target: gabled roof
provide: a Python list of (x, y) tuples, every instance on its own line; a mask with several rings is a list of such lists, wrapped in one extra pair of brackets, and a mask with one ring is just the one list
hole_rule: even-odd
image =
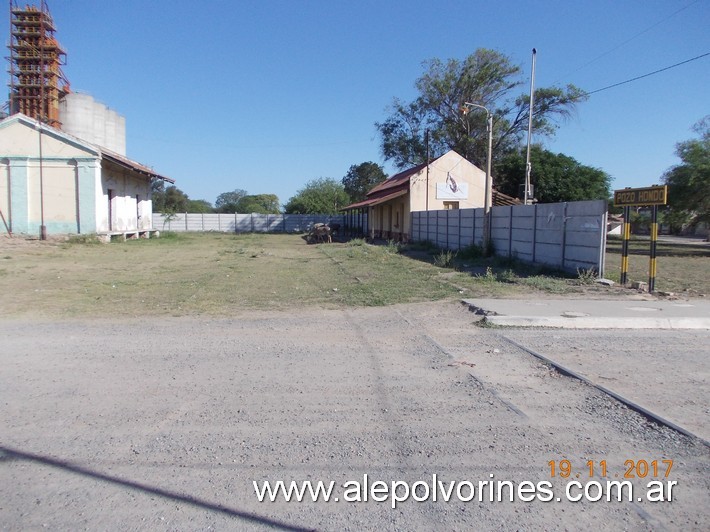
[(340, 210), (349, 210), (357, 208), (373, 206), (390, 200), (400, 196), (404, 195), (408, 192), (408, 188), (401, 188), (394, 191), (390, 190), (389, 193), (369, 198), (360, 202), (349, 205)]
[(427, 167), (426, 162), (418, 165), (390, 177), (381, 183), (372, 188), (366, 195), (367, 199), (344, 207), (342, 210), (347, 210), (375, 205), (381, 203), (402, 195), (409, 191), (410, 179)]
[[(427, 167), (427, 163), (423, 163), (405, 170), (389, 178), (372, 188), (367, 194), (365, 200), (349, 205), (340, 210), (349, 210), (357, 208), (369, 207), (382, 203), (399, 196), (403, 195), (409, 191), (410, 179), (418, 174)], [(521, 201), (515, 198), (504, 194), (494, 189), (492, 191), (492, 206), (516, 205), (521, 204)], [(429, 162), (430, 165), (451, 152), (448, 152)]]
[(96, 156), (100, 155), (100, 151), (98, 147), (81, 139), (75, 137), (49, 125), (41, 123), (37, 120), (21, 113), (17, 113), (0, 120), (0, 128), (9, 127), (16, 123), (24, 125), (24, 126), (38, 131), (41, 125), (42, 133), (55, 138), (65, 143)]
[(41, 127), (43, 133), (49, 134), (69, 144), (73, 145), (97, 155), (102, 159), (145, 176), (151, 179), (159, 179), (174, 184), (174, 180), (156, 173), (150, 168), (119, 154), (107, 149), (88, 142), (51, 126), (40, 122), (21, 113), (17, 113), (6, 118), (0, 121), (0, 127), (8, 126), (15, 122), (22, 123), (26, 126), (37, 129)]
[(367, 197), (371, 197), (380, 193), (389, 191), (393, 189), (398, 189), (404, 185), (408, 186), (411, 178), (425, 168), (426, 168), (427, 164), (423, 163), (412, 168), (403, 171), (387, 179), (374, 187), (367, 193)]

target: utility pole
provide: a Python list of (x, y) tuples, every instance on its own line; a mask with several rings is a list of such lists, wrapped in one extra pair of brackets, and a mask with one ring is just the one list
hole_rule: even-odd
[(527, 205), (531, 202), (531, 167), (530, 156), (532, 132), (534, 101), (534, 87), (535, 73), (536, 53), (536, 49), (532, 48), (532, 66), (530, 92), (529, 111), (529, 118), (527, 142), (526, 169), (524, 193), (524, 204)]
[[(425, 209), (428, 213), (429, 209), (429, 164), (430, 160), (429, 141), (429, 129), (425, 129), (426, 157), (426, 205)], [(428, 214), (427, 219), (428, 221)]]
[(482, 109), (486, 112), (487, 133), (488, 137), (487, 144), (488, 142), (486, 171), (484, 196), (484, 217), (483, 240), (483, 248), (487, 254), (490, 237), (490, 217), (492, 198), (492, 178), (491, 174), (492, 154), (493, 115), (485, 106), (478, 104), (469, 102), (465, 102), (461, 110), (465, 116), (468, 113), (471, 107)]

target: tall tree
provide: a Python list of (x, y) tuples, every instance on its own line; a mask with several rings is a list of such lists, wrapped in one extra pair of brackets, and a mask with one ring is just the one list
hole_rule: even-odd
[(151, 186), (151, 193), (153, 209), (156, 212), (186, 212), (188, 209), (188, 204), (189, 200), (188, 195), (174, 185), (166, 187), (163, 181), (157, 179), (152, 181)]
[[(536, 145), (531, 147), (532, 180), (536, 199), (543, 203), (567, 201), (577, 201), (597, 199), (608, 199), (611, 193), (611, 176), (602, 170), (581, 164), (573, 158), (562, 154), (555, 154)], [(496, 166), (494, 173), (494, 186), (498, 191), (519, 198), (519, 187), (525, 180), (526, 158), (525, 150), (521, 149), (507, 154)]]
[(284, 208), (284, 212), (288, 214), (338, 214), (340, 210), (350, 202), (349, 197), (341, 183), (331, 178), (319, 178), (309, 182), (292, 197), (287, 203)]
[(205, 200), (193, 200), (189, 199), (187, 206), (187, 212), (192, 213), (211, 213), (215, 211), (211, 203)]
[[(404, 102), (395, 98), (390, 115), (385, 121), (376, 124), (381, 136), (381, 147), (384, 157), (400, 168), (416, 165), (426, 161), (426, 131), (429, 130), (429, 146), (431, 157), (437, 157), (452, 148), (479, 167), (484, 167), (487, 154), (486, 112), (476, 110), (462, 114), (465, 101), (485, 106), (494, 115), (494, 159), (518, 146), (527, 131), (529, 116), (529, 94), (518, 95), (523, 81), (520, 67), (512, 64), (510, 57), (493, 50), (479, 49), (462, 61), (451, 59), (445, 62), (435, 59), (424, 63), (425, 72), (415, 83), (419, 95), (413, 102)], [(536, 135), (551, 135), (556, 129), (556, 119), (567, 117), (576, 103), (586, 99), (585, 92), (571, 85), (564, 88), (540, 88), (535, 90), (533, 125)]]
[(681, 159), (682, 163), (671, 168), (664, 175), (664, 181), (669, 187), (669, 208), (682, 216), (683, 211), (692, 225), (701, 221), (710, 222), (710, 114), (696, 123), (693, 129), (700, 137), (676, 144), (676, 154)]
[(216, 199), (215, 204), (215, 210), (220, 213), (236, 213), (240, 200), (246, 196), (247, 196), (247, 191), (242, 189), (235, 189), (234, 191), (221, 193)]
[(236, 212), (241, 213), (278, 214), (280, 211), (280, 206), (278, 197), (273, 194), (259, 194), (257, 195), (247, 195), (240, 199), (238, 203)]
[(358, 165), (352, 165), (349, 169), (346, 175), (342, 180), (342, 183), (346, 192), (349, 196), (352, 202), (356, 202), (364, 200), (368, 191), (376, 185), (388, 178), (382, 167), (374, 162), (365, 162)]

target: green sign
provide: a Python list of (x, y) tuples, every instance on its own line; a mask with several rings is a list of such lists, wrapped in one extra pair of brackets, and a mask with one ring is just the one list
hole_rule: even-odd
[(667, 185), (662, 186), (655, 186), (643, 188), (627, 188), (614, 191), (614, 206), (641, 206), (664, 205), (667, 203)]

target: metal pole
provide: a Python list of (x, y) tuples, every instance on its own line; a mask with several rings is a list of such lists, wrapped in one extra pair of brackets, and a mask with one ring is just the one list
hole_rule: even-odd
[(484, 106), (476, 103), (464, 102), (462, 110), (465, 115), (468, 111), (468, 107), (475, 107), (486, 111), (487, 121), (488, 144), (484, 198), (483, 243), (484, 253), (488, 249), (488, 245), (490, 238), (490, 220), (492, 197), (492, 177), (491, 173), (492, 155), (493, 119), (492, 113)]
[(528, 206), (531, 187), (531, 167), (530, 156), (532, 133), (533, 114), (534, 106), (534, 86), (535, 74), (536, 50), (534, 47), (532, 53), (532, 66), (530, 92), (529, 113), (529, 118), (527, 144), (526, 167), (524, 198), (524, 204)]
[(657, 243), (658, 233), (658, 227), (657, 218), (658, 206), (653, 204), (652, 208), (651, 231), (650, 253), (649, 274), (649, 280), (648, 287), (649, 293), (655, 292), (656, 266)]
[(47, 234), (44, 216), (44, 199), (43, 176), (42, 132), (42, 122), (45, 115), (45, 70), (44, 57), (45, 31), (44, 26), (46, 6), (43, 0), (41, 4), (42, 15), (40, 17), (40, 70), (39, 74), (40, 80), (40, 107), (38, 115), (39, 127), (39, 165), (40, 187), (40, 209), (41, 213), (40, 240), (47, 240)]
[(2, 212), (2, 210), (0, 210), (0, 217), (6, 229), (7, 234), (11, 237), (13, 236), (10, 228)]
[(426, 148), (426, 181), (425, 201), (426, 203), (425, 208), (427, 219), (426, 217), (427, 240), (429, 239), (429, 132), (428, 128), (425, 132)]
[(428, 213), (429, 209), (429, 161), (430, 157), (429, 146), (429, 131), (427, 128), (425, 132), (426, 150), (426, 165), (427, 163), (426, 172), (426, 199), (425, 197), (426, 205), (425, 209)]
[(492, 178), (491, 174), (492, 154), (493, 119), (492, 115), (486, 108), (487, 116), (488, 142), (487, 164), (486, 169), (485, 188), (484, 211), (484, 233), (483, 237), (484, 251), (487, 255), (487, 252), (490, 240), (490, 233), (491, 225), (490, 221), (492, 197)]
[(623, 215), (624, 219), (622, 235), (621, 271), (620, 278), (620, 285), (625, 286), (627, 282), (628, 264), (628, 250), (630, 235), (630, 207), (626, 206), (625, 205)]
[(44, 198), (43, 175), (43, 163), (42, 140), (42, 124), (40, 120), (39, 125), (39, 169), (40, 191), (40, 213), (41, 217), (40, 234), (40, 240), (47, 240), (47, 233), (44, 215)]

